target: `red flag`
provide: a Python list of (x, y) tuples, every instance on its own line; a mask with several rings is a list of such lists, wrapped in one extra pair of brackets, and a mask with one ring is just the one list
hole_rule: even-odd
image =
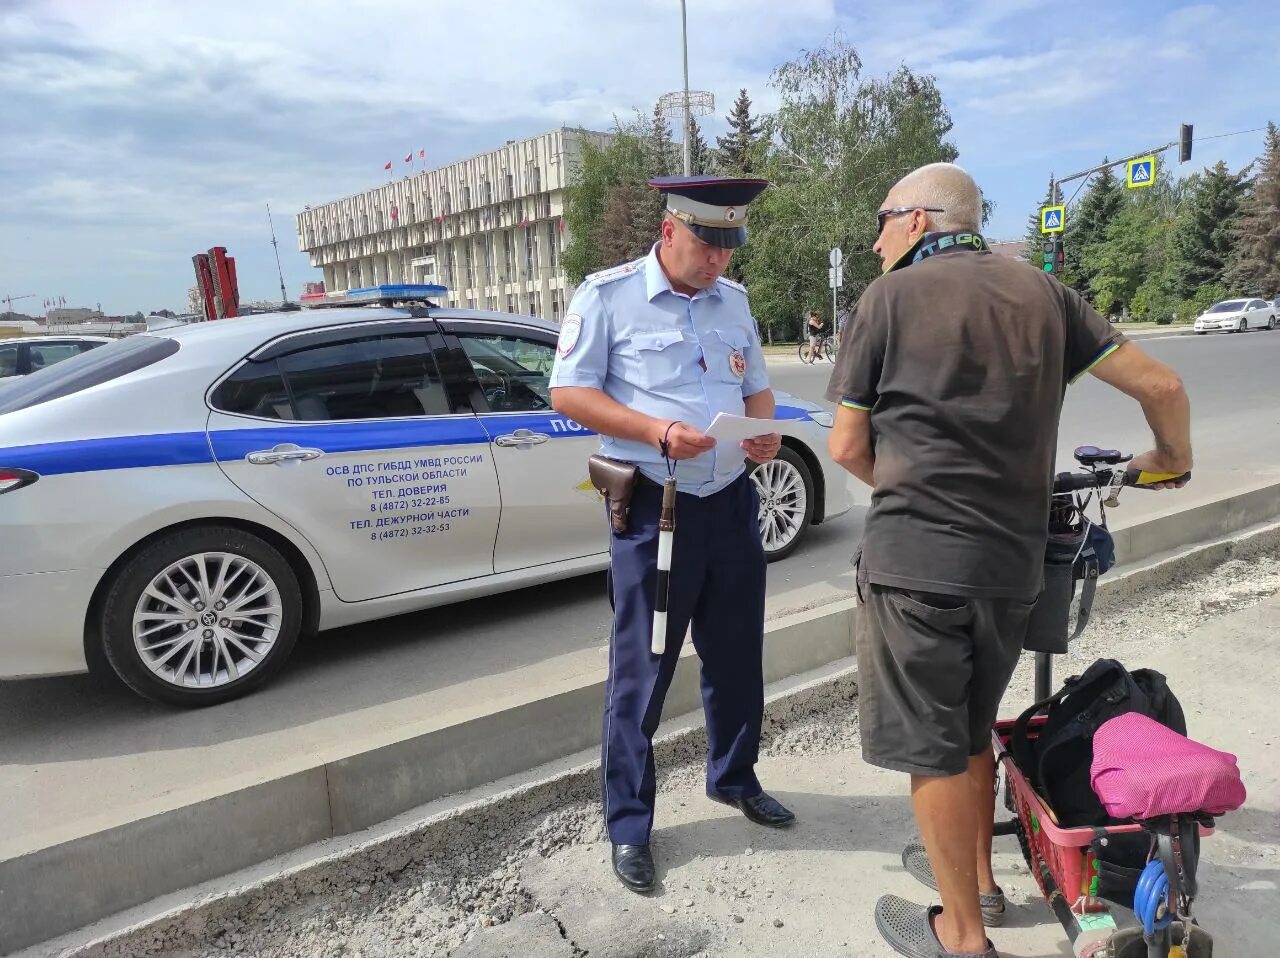
[(391, 161), (389, 161), (385, 164), (384, 169), (387, 170), (391, 170), (393, 165)]
[(565, 228), (565, 224), (563, 218), (558, 223), (558, 231), (563, 232)]
[(419, 158), (425, 158), (425, 151), (424, 149), (420, 149), (418, 153)]
[(390, 212), (390, 217), (393, 222), (397, 220), (398, 212), (397, 206), (393, 205)]
[(404, 162), (409, 164), (412, 160), (412, 151), (410, 154), (406, 155)]

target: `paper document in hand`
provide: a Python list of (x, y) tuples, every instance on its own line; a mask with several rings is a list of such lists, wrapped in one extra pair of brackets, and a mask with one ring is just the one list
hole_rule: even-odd
[(773, 433), (793, 435), (801, 435), (799, 427), (803, 420), (782, 420), (754, 418), (732, 415), (721, 412), (716, 415), (704, 434), (721, 442), (740, 442), (746, 439)]

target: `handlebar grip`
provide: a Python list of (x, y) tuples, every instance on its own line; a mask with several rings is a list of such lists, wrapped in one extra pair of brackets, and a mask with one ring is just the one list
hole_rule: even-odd
[(1138, 470), (1127, 470), (1125, 476), (1125, 484), (1138, 488), (1145, 487), (1164, 482), (1175, 481), (1184, 483), (1190, 480), (1192, 474), (1188, 472), (1182, 474), (1166, 473), (1154, 473)]

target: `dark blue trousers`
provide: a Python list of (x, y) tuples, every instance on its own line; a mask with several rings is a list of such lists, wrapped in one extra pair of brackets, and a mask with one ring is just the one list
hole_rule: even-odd
[(694, 645), (701, 661), (701, 687), (708, 735), (707, 790), (729, 798), (751, 797), (762, 790), (755, 774), (763, 709), (763, 634), (765, 559), (758, 531), (758, 496), (746, 474), (720, 492), (704, 499), (682, 493), (678, 497), (668, 604), (667, 650), (657, 657), (650, 650), (655, 590), (660, 488), (644, 480), (635, 489), (627, 533), (611, 536), (611, 586), (614, 614), (602, 739), (602, 789), (607, 831), (614, 844), (648, 844), (653, 821), (656, 784), (652, 739), (660, 721), (664, 701), (690, 621)]

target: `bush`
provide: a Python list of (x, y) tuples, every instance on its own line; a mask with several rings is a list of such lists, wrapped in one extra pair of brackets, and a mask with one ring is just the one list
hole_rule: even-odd
[(1167, 326), (1172, 324), (1174, 317), (1171, 315), (1165, 315), (1157, 318), (1155, 321), (1157, 325), (1163, 326)]

